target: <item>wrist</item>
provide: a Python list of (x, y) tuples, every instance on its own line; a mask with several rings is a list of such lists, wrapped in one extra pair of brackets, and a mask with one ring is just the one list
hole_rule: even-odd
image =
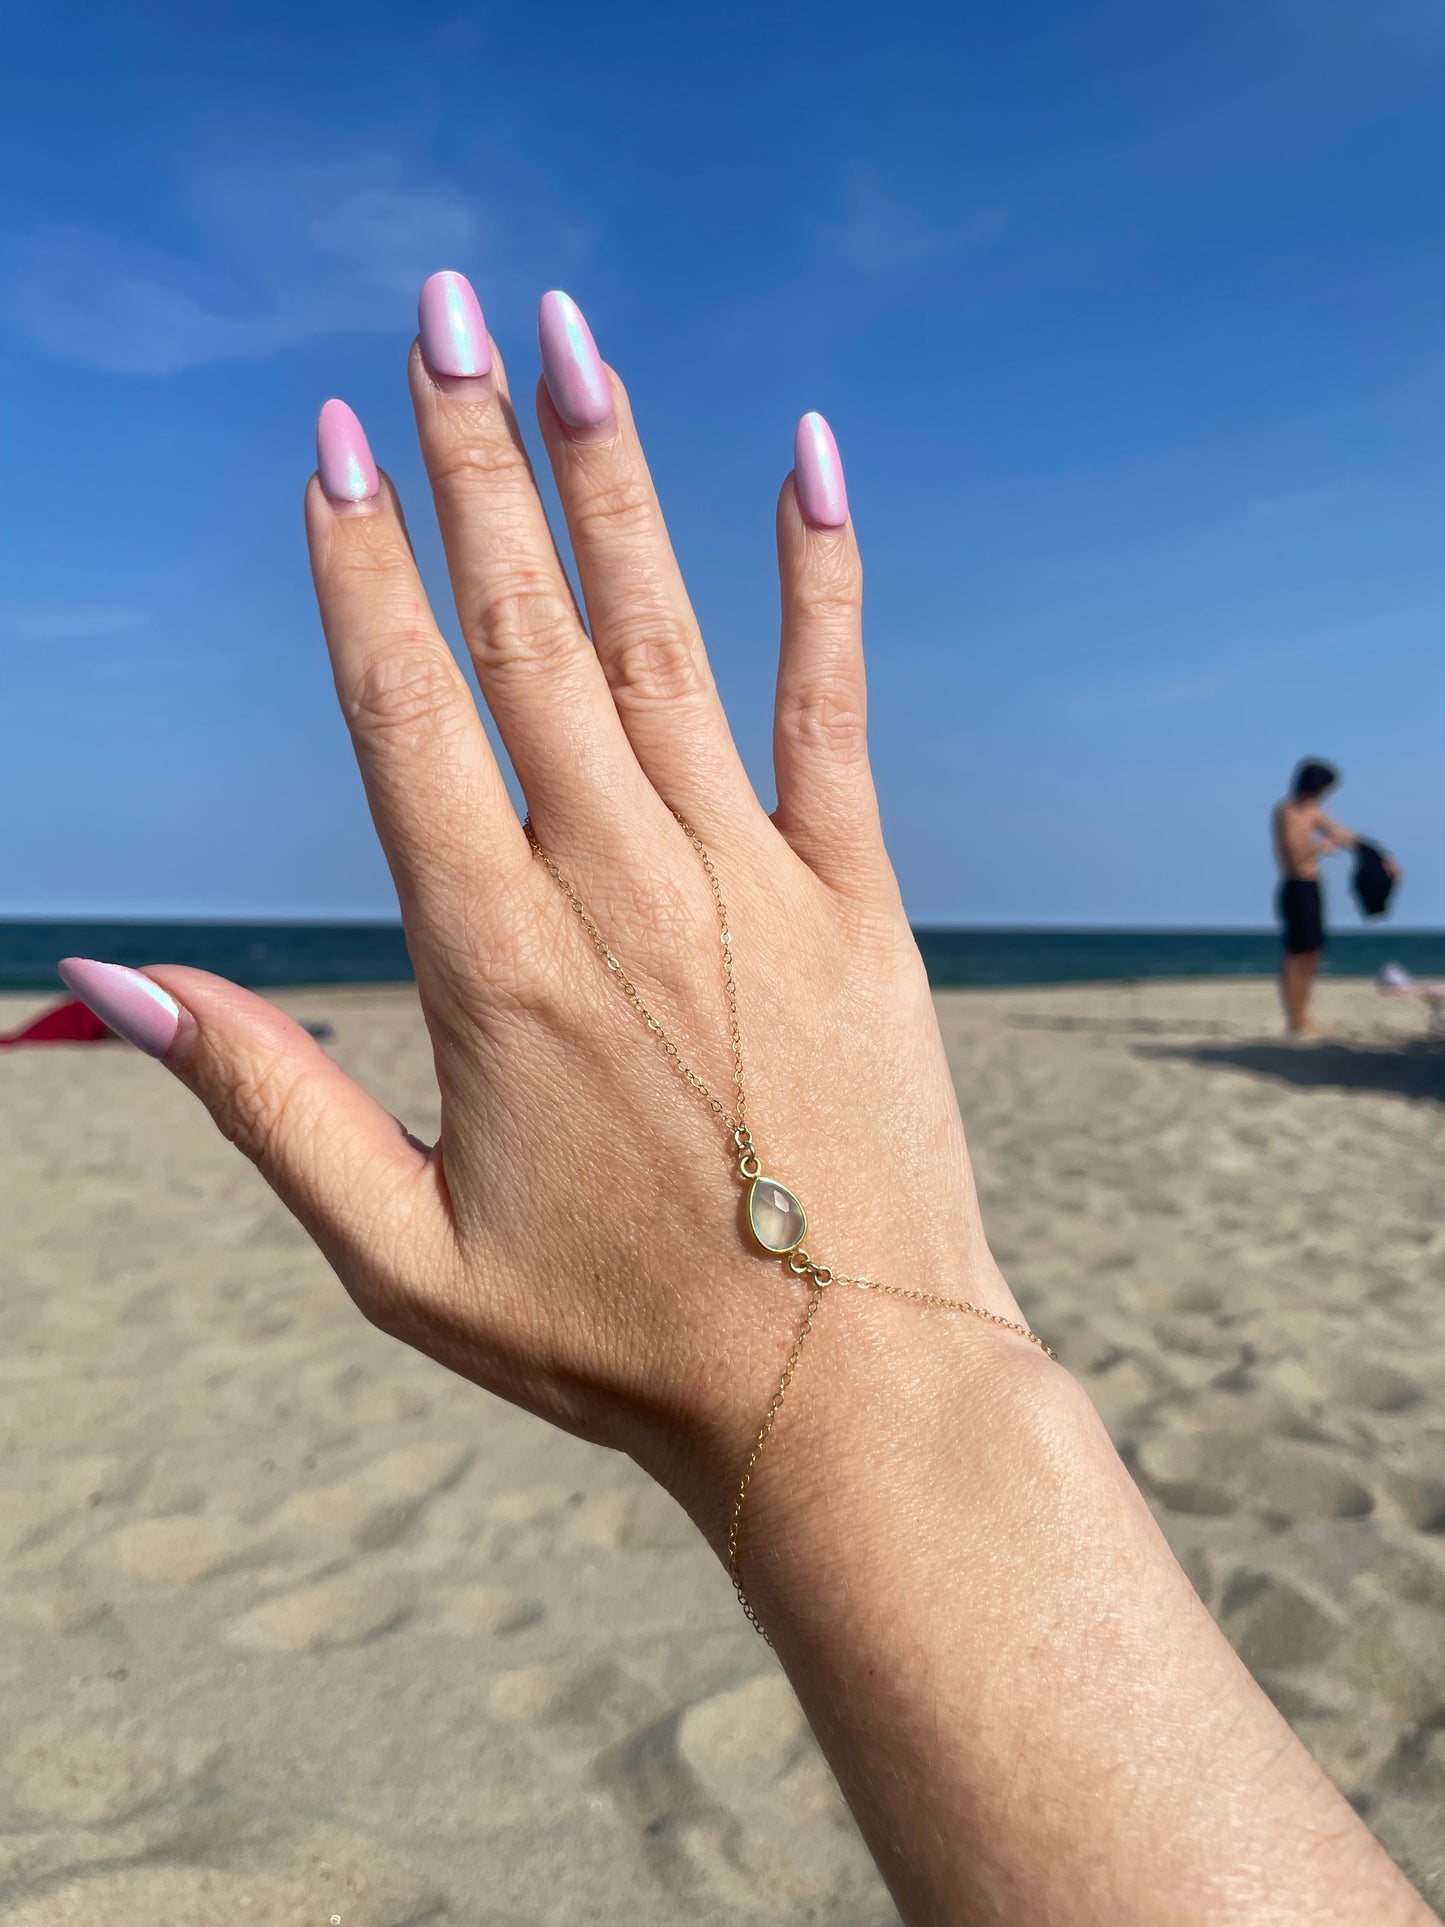
[[(772, 1616), (817, 1618), (826, 1596), (845, 1594), (864, 1604), (870, 1565), (891, 1573), (938, 1529), (955, 1527), (971, 1506), (986, 1503), (996, 1474), (1014, 1477), (1027, 1439), (1058, 1450), (1064, 1416), (1093, 1411), (1074, 1380), (1028, 1339), (978, 1318), (839, 1284), (827, 1289), (747, 1489), (740, 1525), (736, 1578), (770, 1633)], [(746, 1452), (734, 1466), (721, 1528), (704, 1521), (704, 1530), (725, 1557)], [(1004, 1317), (1019, 1315), (996, 1272), (991, 1282), (971, 1286), (971, 1299)], [(779, 1384), (776, 1366), (771, 1387), (756, 1407), (746, 1441), (750, 1451)]]

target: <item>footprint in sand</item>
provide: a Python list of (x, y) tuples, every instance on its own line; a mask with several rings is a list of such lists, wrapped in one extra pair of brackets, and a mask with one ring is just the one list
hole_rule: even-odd
[(1181, 1432), (1159, 1434), (1138, 1447), (1137, 1464), (1143, 1482), (1167, 1509), (1193, 1516), (1227, 1516), (1239, 1510), (1269, 1511), (1290, 1518), (1356, 1519), (1365, 1517), (1373, 1510), (1373, 1494), (1331, 1456), (1291, 1440), (1257, 1439), (1243, 1433)]
[(543, 1664), (504, 1672), (492, 1681), (488, 1706), (494, 1717), (523, 1724), (563, 1750), (594, 1749), (606, 1746), (655, 1718), (663, 1707), (652, 1689), (610, 1661), (574, 1667)]
[[(1381, 1534), (1374, 1548), (1368, 1569), (1361, 1577), (1362, 1588), (1381, 1600), (1397, 1596), (1442, 1615), (1442, 1648), (1445, 1648), (1445, 1549), (1435, 1537), (1420, 1541), (1404, 1541), (1395, 1535)], [(1445, 1668), (1442, 1668), (1442, 1700), (1445, 1700)]]
[(274, 1546), (264, 1536), (231, 1517), (181, 1514), (138, 1521), (114, 1533), (100, 1548), (104, 1557), (130, 1575), (154, 1584), (186, 1586), (241, 1567), (263, 1564), (275, 1556)]
[(1438, 1612), (1404, 1600), (1372, 1602), (1354, 1610), (1347, 1637), (1331, 1660), (1331, 1671), (1355, 1688), (1372, 1708), (1414, 1725), (1425, 1725), (1442, 1713), (1441, 1654), (1441, 1618)]
[(1355, 1357), (1341, 1360), (1331, 1375), (1333, 1394), (1341, 1402), (1366, 1411), (1386, 1414), (1405, 1411), (1418, 1404), (1424, 1395), (1422, 1388), (1413, 1378), (1391, 1366), (1366, 1358)]
[(1404, 1472), (1387, 1471), (1385, 1475), (1386, 1488), (1412, 1527), (1423, 1533), (1434, 1535), (1445, 1534), (1445, 1482)]
[(1111, 1435), (1122, 1438), (1137, 1413), (1158, 1398), (1167, 1398), (1177, 1393), (1177, 1381), (1154, 1359), (1115, 1350), (1104, 1365), (1096, 1369), (1089, 1379), (1090, 1394)]
[(641, 1834), (659, 1879), (678, 1895), (704, 1891), (735, 1906), (804, 1909), (808, 1917), (886, 1918), (886, 1902), (878, 1876), (786, 1681), (772, 1672), (672, 1712), (646, 1729), (631, 1735), (598, 1761), (598, 1776)]
[(178, 1746), (134, 1721), (108, 1730), (79, 1730), (71, 1723), (49, 1718), (5, 1731), (0, 1738), (0, 1778), (7, 1808), (36, 1820), (80, 1826), (108, 1825), (127, 1820), (166, 1801), (200, 1774), (214, 1754), (214, 1748)]
[(229, 1622), (223, 1630), (228, 1644), (246, 1650), (282, 1652), (324, 1651), (366, 1643), (400, 1628), (412, 1615), (415, 1594), (410, 1583), (395, 1577), (347, 1572), (297, 1590), (276, 1595)]
[(274, 1509), (267, 1522), (274, 1530), (312, 1542), (344, 1543), (358, 1550), (375, 1550), (395, 1544), (421, 1519), (431, 1501), (460, 1481), (475, 1456), (472, 1451), (447, 1442), (428, 1442), (403, 1447), (388, 1453), (340, 1479), (298, 1493)]
[(48, 1632), (69, 1636), (92, 1630), (103, 1623), (112, 1613), (111, 1603), (105, 1595), (82, 1579), (57, 1584), (53, 1589), (10, 1595), (6, 1604), (6, 1612)]
[(1291, 1583), (1274, 1575), (1245, 1568), (1234, 1574), (1227, 1584), (1221, 1604), (1221, 1622), (1240, 1657), (1255, 1674), (1291, 1667), (1316, 1665), (1327, 1658), (1341, 1639), (1342, 1622), (1323, 1604)]
[(1173, 1294), (1170, 1303), (1173, 1310), (1187, 1315), (1212, 1316), (1220, 1312), (1222, 1305), (1221, 1295), (1214, 1287), (1200, 1283), (1193, 1283), (1183, 1287)]
[(1445, 1707), (1441, 1707), (1427, 1722), (1407, 1733), (1399, 1742), (1379, 1774), (1383, 1784), (1399, 1794), (1428, 1801), (1438, 1816), (1445, 1799)]
[[(428, 1884), (381, 1860), (374, 1850), (362, 1847), (349, 1854), (321, 1835), (323, 1845), (312, 1853), (275, 1854), (281, 1865), (263, 1863), (250, 1867), (152, 1863), (63, 1876), (13, 1903), (3, 1917), (10, 1927), (199, 1927), (318, 1927), (337, 1921), (344, 1927), (421, 1927), (450, 1918), (440, 1896)], [(469, 1916), (480, 1927), (499, 1917), (488, 1914)]]
[(1233, 1514), (1239, 1507), (1230, 1485), (1238, 1466), (1240, 1441), (1229, 1436), (1182, 1433), (1164, 1433), (1142, 1442), (1134, 1455), (1135, 1466), (1144, 1488), (1170, 1511), (1196, 1517), (1221, 1517)]
[(1298, 1519), (1359, 1519), (1368, 1516), (1374, 1508), (1374, 1495), (1335, 1458), (1292, 1441), (1266, 1440), (1261, 1454), (1260, 1497), (1264, 1506)]
[(144, 1486), (148, 1470), (143, 1463), (109, 1455), (88, 1455), (50, 1464), (42, 1478), (24, 1485), (0, 1490), (0, 1558), (20, 1558), (52, 1544), (77, 1519), (89, 1521), (102, 1506), (128, 1503)]
[(503, 1588), (483, 1585), (443, 1586), (429, 1591), (424, 1599), (427, 1622), (432, 1629), (445, 1635), (461, 1638), (510, 1635), (540, 1622), (545, 1616), (541, 1603)]
[(564, 1543), (630, 1551), (693, 1552), (699, 1546), (699, 1533), (679, 1506), (657, 1487), (604, 1491), (590, 1496), (569, 1515), (564, 1535)]

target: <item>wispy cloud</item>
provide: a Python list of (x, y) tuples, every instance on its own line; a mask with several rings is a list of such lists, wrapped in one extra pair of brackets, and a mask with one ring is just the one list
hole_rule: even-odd
[(152, 611), (127, 605), (77, 603), (0, 604), (0, 639), (7, 643), (59, 643), (99, 641), (137, 632), (152, 622)]
[(984, 206), (957, 222), (937, 223), (920, 209), (890, 193), (872, 170), (860, 170), (853, 178), (842, 217), (819, 223), (814, 236), (814, 252), (837, 260), (861, 275), (875, 276), (945, 264), (995, 238), (1008, 223), (1005, 209)]
[(731, 342), (767, 338), (771, 350), (788, 335), (816, 339), (820, 315), (846, 316), (849, 329), (856, 329), (865, 318), (885, 315), (918, 300), (931, 277), (948, 276), (962, 261), (984, 253), (1009, 224), (1010, 210), (998, 205), (980, 205), (954, 220), (940, 221), (921, 204), (891, 189), (873, 169), (861, 168), (839, 183), (837, 204), (806, 227), (791, 274), (740, 294), (713, 310), (712, 327)]
[[(1418, 628), (1425, 623), (1438, 625), (1442, 611), (1437, 608), (1412, 608), (1365, 621), (1242, 650), (1238, 649), (1191, 674), (1159, 678), (1135, 678), (1068, 694), (1062, 704), (1069, 714), (1083, 718), (1181, 708), (1223, 697), (1237, 697), (1240, 692), (1285, 670), (1310, 665), (1343, 650), (1386, 643), (1401, 632)], [(1201, 644), (1199, 654), (1207, 657), (1211, 651)]]
[[(190, 247), (159, 249), (140, 237), (53, 225), (21, 239), (5, 280), (4, 297), (11, 319), (35, 344), (52, 355), (123, 375), (165, 375), (216, 361), (262, 357), (326, 333), (392, 330), (427, 272), (464, 261), (483, 265), (490, 300), (506, 299), (527, 251), (450, 178), (400, 157), (375, 153), (342, 162), (186, 168), (177, 189), (178, 213), (194, 239)], [(528, 245), (575, 253), (576, 235), (558, 231), (529, 229)]]

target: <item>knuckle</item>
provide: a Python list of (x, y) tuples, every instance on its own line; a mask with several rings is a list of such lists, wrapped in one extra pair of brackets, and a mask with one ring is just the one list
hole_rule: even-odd
[(796, 582), (790, 600), (792, 612), (803, 621), (855, 624), (861, 617), (863, 594), (862, 570), (856, 551), (850, 543), (831, 543), (818, 550), (801, 579)]
[(485, 972), (485, 989), (490, 1003), (502, 1012), (517, 1017), (551, 1017), (565, 1000), (561, 987), (572, 977), (572, 931), (541, 901), (516, 919), (505, 953), (495, 952), (488, 960)]
[(299, 1084), (283, 1056), (275, 1052), (244, 1068), (227, 1086), (213, 1109), (214, 1119), (223, 1136), (253, 1163), (264, 1168), (273, 1162), (274, 1149), (287, 1129)]
[(696, 699), (709, 691), (710, 679), (699, 640), (660, 613), (652, 617), (634, 620), (608, 651), (605, 660), (607, 676), (614, 695), (622, 703), (646, 704)]
[(532, 468), (525, 451), (508, 432), (489, 438), (471, 438), (435, 452), (429, 462), (429, 473), (434, 486), (463, 494), (482, 489), (494, 489), (499, 482), (532, 484)]
[(479, 665), (498, 673), (544, 671), (578, 657), (581, 634), (573, 609), (559, 595), (551, 571), (538, 565), (517, 565), (497, 577), (475, 600), (466, 633)]
[(456, 726), (461, 677), (449, 655), (441, 655), (433, 642), (414, 637), (401, 639), (368, 660), (361, 669), (347, 700), (347, 720), (354, 733), (373, 740), (390, 739), (405, 749), (434, 741), (438, 733)]
[(574, 540), (596, 540), (631, 534), (649, 534), (655, 532), (658, 518), (654, 496), (649, 485), (636, 477), (591, 487), (572, 507), (571, 521)]
[(327, 565), (327, 574), (331, 585), (344, 589), (352, 583), (369, 587), (378, 582), (405, 575), (408, 565), (399, 533), (389, 516), (378, 515), (350, 521), (344, 524), (345, 540), (334, 544)]
[(861, 760), (866, 754), (867, 735), (866, 702), (861, 684), (848, 677), (833, 675), (813, 678), (793, 692), (783, 711), (783, 723), (790, 741), (803, 751), (825, 751), (832, 759)]
[(793, 605), (793, 614), (805, 623), (838, 627), (856, 625), (861, 616), (862, 606), (861, 587), (854, 589), (844, 582), (833, 584), (818, 582), (807, 586), (797, 592)]

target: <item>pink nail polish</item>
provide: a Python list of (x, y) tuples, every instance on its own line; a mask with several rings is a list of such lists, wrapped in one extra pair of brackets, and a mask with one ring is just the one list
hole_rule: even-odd
[(154, 1058), (163, 1058), (175, 1039), (182, 1008), (160, 986), (137, 971), (124, 966), (77, 958), (66, 958), (58, 964), (60, 979), (109, 1027), (128, 1042)]
[(613, 418), (613, 406), (606, 373), (587, 322), (573, 300), (563, 292), (553, 290), (543, 296), (539, 307), (538, 336), (543, 375), (551, 400), (563, 422), (576, 429), (601, 427)]
[(419, 330), (422, 352), (429, 367), (438, 374), (461, 377), (482, 377), (491, 371), (492, 355), (482, 311), (470, 282), (458, 272), (444, 271), (431, 275), (421, 289), (418, 307)]
[(801, 417), (795, 435), (795, 485), (800, 505), (806, 518), (815, 525), (827, 528), (842, 527), (848, 520), (847, 492), (837, 445), (829, 425), (819, 413), (811, 412)]
[(321, 408), (317, 426), (317, 472), (324, 492), (332, 501), (353, 503), (372, 499), (379, 491), (379, 478), (364, 431), (354, 411), (343, 401), (331, 398)]

